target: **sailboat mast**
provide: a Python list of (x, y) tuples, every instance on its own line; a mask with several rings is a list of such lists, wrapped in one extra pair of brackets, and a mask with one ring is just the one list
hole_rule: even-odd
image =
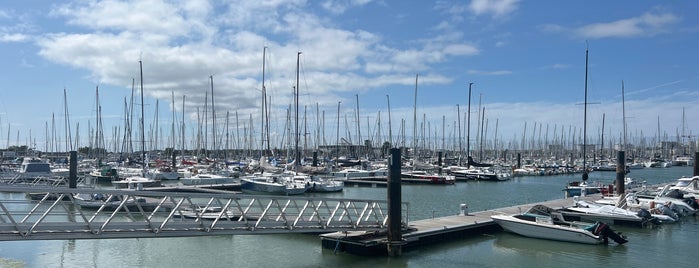
[(297, 168), (300, 164), (300, 160), (301, 156), (299, 149), (299, 124), (298, 120), (299, 114), (299, 78), (300, 56), (302, 52), (298, 51), (297, 54), (296, 79), (295, 94), (294, 99), (295, 97), (295, 103), (296, 107), (295, 112), (295, 131), (296, 129), (295, 136), (295, 152), (296, 156), (295, 160), (295, 165)]
[(583, 138), (583, 171), (582, 180), (585, 181), (589, 178), (588, 177), (586, 162), (586, 151), (587, 145), (586, 141), (587, 125), (587, 107), (588, 101), (587, 103), (588, 93), (588, 59), (589, 51), (586, 47), (585, 67), (585, 71), (584, 94), (584, 115)]
[(391, 118), (390, 99), (388, 93), (386, 96), (387, 100), (388, 114), (388, 120), (389, 142), (391, 147), (395, 147), (392, 140), (392, 133)]
[[(266, 53), (266, 46), (264, 46), (263, 49), (262, 75), (262, 98), (261, 107), (262, 113), (261, 118), (262, 116), (261, 125), (261, 142), (262, 144), (261, 149), (264, 150), (265, 148), (265, 136), (267, 129), (265, 129), (266, 123), (266, 112), (267, 114), (266, 107), (266, 90), (265, 83)], [(269, 151), (269, 143), (267, 140), (267, 151)], [(263, 155), (268, 152), (264, 152)]]
[(623, 132), (623, 144), (621, 148), (623, 152), (624, 151), (625, 151), (627, 140), (626, 118), (625, 113), (625, 95), (624, 82), (622, 79), (622, 114)]
[(414, 154), (417, 154), (417, 119), (416, 110), (417, 100), (418, 80), (418, 74), (416, 74), (415, 82), (414, 99), (414, 112), (413, 131), (413, 146)]
[(470, 157), (470, 122), (471, 106), (471, 102), (472, 88), (473, 82), (469, 82), (468, 101), (467, 122), (467, 136), (466, 141), (467, 143), (466, 148), (467, 162), (466, 167), (469, 168), (470, 166), (470, 161), (468, 161), (468, 157)]
[(142, 62), (140, 59), (139, 61), (140, 76), (141, 102), (141, 116), (140, 120), (141, 130), (141, 144), (142, 154), (143, 168), (145, 171), (147, 165), (146, 161), (145, 140), (144, 118), (144, 102), (143, 79)]
[(214, 105), (214, 94), (213, 79), (213, 75), (210, 75), (210, 79), (211, 97), (212, 120), (212, 135), (213, 145), (212, 149), (213, 149), (215, 153), (213, 157), (216, 158), (218, 154), (217, 153), (216, 141), (217, 137), (216, 128), (215, 129), (216, 123), (216, 119), (215, 114), (216, 116)]

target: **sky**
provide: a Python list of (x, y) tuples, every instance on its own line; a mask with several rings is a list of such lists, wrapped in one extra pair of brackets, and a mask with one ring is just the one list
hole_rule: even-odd
[[(53, 1), (5, 1), (0, 9), (0, 148), (25, 144), (40, 151), (63, 151), (74, 146), (89, 146), (97, 129), (101, 129), (105, 146), (113, 151), (121, 150), (128, 115), (132, 115), (132, 141), (138, 140), (142, 106), (147, 146), (180, 147), (183, 121), (186, 150), (197, 146), (196, 135), (200, 128), (207, 146), (245, 148), (261, 148), (263, 61), (265, 90), (268, 102), (271, 147), (286, 147), (289, 130), (295, 133), (295, 88), (298, 83), (299, 128), (304, 146), (335, 144), (339, 138), (355, 144), (360, 140), (388, 141), (409, 146), (416, 140), (426, 140), (435, 147), (453, 148), (468, 135), (474, 142), (477, 136), (516, 150), (535, 140), (571, 142), (584, 131), (590, 144), (615, 143), (622, 141), (625, 120), (628, 142), (697, 140), (699, 107), (699, 25), (697, 1), (537, 1), (515, 0), (426, 1), (357, 0), (189, 1), (142, 0), (126, 1)], [(144, 101), (140, 103), (142, 81)]]

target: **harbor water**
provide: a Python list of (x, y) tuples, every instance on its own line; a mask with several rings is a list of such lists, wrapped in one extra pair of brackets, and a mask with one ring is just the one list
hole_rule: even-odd
[[(371, 257), (357, 256), (321, 248), (320, 239), (315, 235), (294, 234), (274, 235), (246, 235), (176, 238), (32, 241), (16, 241), (0, 242), (0, 267), (363, 267), (592, 267), (646, 267), (650, 265), (661, 265), (669, 267), (694, 267), (696, 261), (693, 257), (699, 232), (699, 222), (693, 215), (673, 224), (667, 224), (651, 229), (617, 226), (613, 227), (628, 236), (629, 243), (622, 245), (585, 245), (528, 238), (505, 232), (484, 233), (463, 239), (453, 240), (404, 252), (400, 257)], [(578, 180), (582, 177), (578, 174), (537, 177), (516, 177), (506, 182), (459, 182), (454, 185), (434, 185), (414, 184), (404, 185), (402, 191), (403, 202), (409, 202), (409, 218), (413, 220), (459, 214), (460, 204), (467, 204), (469, 211), (478, 211), (555, 199), (564, 198), (563, 188), (568, 182)], [(672, 182), (683, 176), (692, 176), (692, 167), (673, 167), (634, 170), (627, 176), (653, 184)], [(342, 193), (314, 194), (318, 196), (371, 199), (385, 199), (387, 188), (347, 186)], [(615, 177), (615, 172), (592, 172), (589, 180), (611, 185)], [(8, 198), (7, 194), (0, 193), (3, 200)]]

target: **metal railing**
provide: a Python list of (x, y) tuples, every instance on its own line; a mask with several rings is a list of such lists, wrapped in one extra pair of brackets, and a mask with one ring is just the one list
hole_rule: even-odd
[[(17, 240), (45, 240), (123, 238), (166, 237), (242, 234), (291, 233), (321, 233), (338, 231), (383, 229), (387, 227), (387, 202), (383, 200), (342, 199), (299, 196), (274, 196), (197, 193), (182, 193), (124, 190), (75, 189), (48, 187), (0, 186), (0, 241)], [(407, 203), (402, 203), (402, 222), (407, 223)]]

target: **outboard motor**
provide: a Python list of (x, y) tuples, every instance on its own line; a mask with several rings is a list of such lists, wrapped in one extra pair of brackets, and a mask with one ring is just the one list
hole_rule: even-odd
[(600, 222), (596, 222), (592, 233), (596, 235), (600, 236), (604, 239), (604, 243), (608, 245), (608, 238), (610, 238), (614, 241), (619, 244), (623, 244), (627, 242), (629, 242), (628, 241), (625, 236), (622, 236), (621, 233), (618, 233), (611, 229), (607, 224)]
[(687, 204), (691, 207), (696, 210), (699, 210), (699, 204), (696, 199), (692, 198), (693, 197), (683, 198), (683, 202)]

